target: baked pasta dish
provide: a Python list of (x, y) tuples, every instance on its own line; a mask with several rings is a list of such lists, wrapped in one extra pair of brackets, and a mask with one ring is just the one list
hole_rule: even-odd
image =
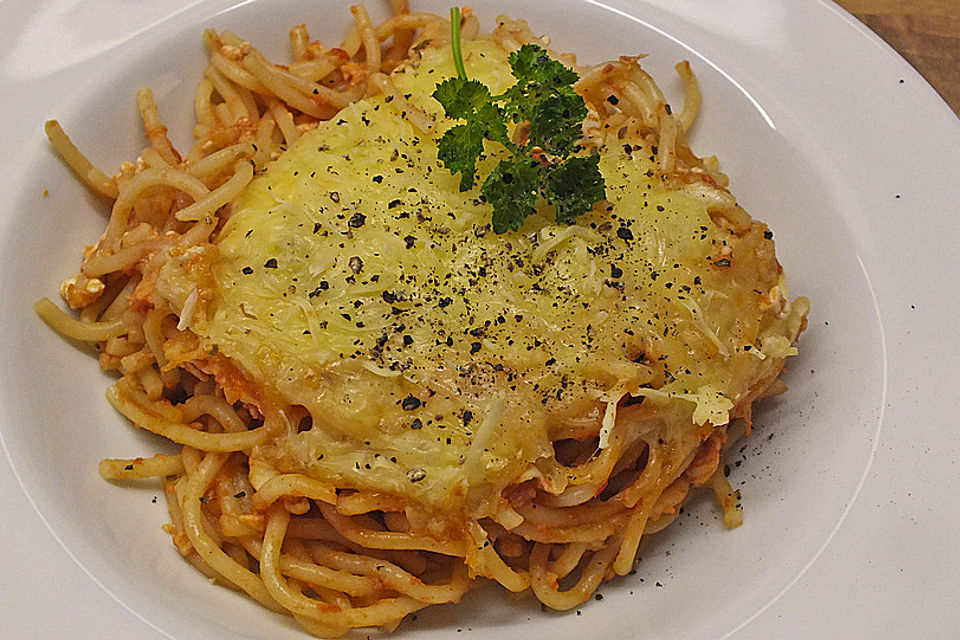
[(374, 26), (363, 7), (352, 7), (355, 25), (336, 48), (311, 40), (303, 24), (290, 30), (293, 61), (275, 64), (237, 34), (209, 30), (202, 35), (211, 60), (196, 91), (194, 144), (184, 153), (171, 144), (148, 88), (136, 95), (149, 145), (110, 178), (84, 158), (54, 120), (46, 125), (53, 144), (84, 181), (112, 202), (107, 229), (60, 291), (74, 315), (43, 299), (37, 312), (63, 335), (95, 346), (101, 368), (118, 374), (106, 397), (132, 423), (183, 446), (178, 454), (101, 462), (100, 473), (109, 479), (160, 477), (168, 499), (172, 541), (183, 557), (209, 578), (294, 617), (308, 632), (332, 638), (358, 626), (394, 629), (406, 615), (432, 604), (455, 602), (480, 581), (495, 581), (511, 592), (530, 590), (544, 605), (564, 611), (585, 602), (603, 581), (632, 571), (642, 538), (668, 526), (693, 488), (715, 491), (728, 526), (740, 524), (739, 498), (724, 478), (724, 455), (738, 425), (749, 428), (754, 401), (784, 389), (778, 377), (806, 320), (807, 300), (790, 300), (769, 228), (739, 207), (714, 159), (695, 156), (686, 140), (701, 98), (689, 64), (677, 64), (684, 104), (671, 107), (635, 55), (590, 67), (552, 49), (523, 22), (501, 16), (487, 34), (469, 9), (445, 17), (411, 12), (404, 1), (393, 1), (391, 17)]

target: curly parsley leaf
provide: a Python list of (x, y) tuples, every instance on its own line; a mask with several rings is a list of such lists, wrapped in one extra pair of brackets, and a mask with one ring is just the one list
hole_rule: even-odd
[[(452, 49), (457, 76), (439, 84), (433, 94), (449, 118), (466, 121), (447, 130), (439, 141), (438, 156), (448, 170), (461, 175), (460, 191), (473, 188), (477, 162), (484, 150), (483, 141), (499, 142), (513, 154), (513, 159), (502, 160), (482, 184), (481, 193), (493, 208), (493, 228), (496, 233), (519, 229), (527, 217), (535, 212), (538, 199), (542, 197), (555, 207), (556, 221), (569, 224), (605, 197), (605, 183), (599, 171), (599, 156), (572, 156), (577, 150), (587, 109), (584, 100), (572, 87), (580, 77), (537, 45), (527, 44), (510, 55), (509, 62), (517, 83), (500, 95), (492, 96), (484, 84), (467, 78), (461, 52), (459, 8), (451, 9)], [(509, 140), (506, 122), (527, 123), (527, 140), (521, 145)]]
[(557, 222), (570, 224), (578, 216), (592, 209), (595, 203), (605, 198), (605, 182), (599, 170), (599, 155), (594, 154), (590, 156), (575, 156), (567, 158), (564, 162), (549, 172), (546, 177), (544, 188), (546, 199), (556, 207), (555, 217)]
[(495, 169), (488, 175), (481, 188), (482, 195), (493, 207), (492, 225), (495, 232), (500, 234), (510, 230), (518, 230), (529, 215), (536, 212), (536, 204), (540, 194), (541, 174), (541, 165), (528, 159), (502, 160)]
[(530, 120), (529, 143), (557, 155), (565, 155), (573, 151), (576, 143), (582, 134), (582, 122), (587, 115), (587, 111), (583, 98), (575, 93), (560, 93), (544, 98), (531, 107)]
[(476, 171), (476, 162), (479, 156), (483, 151), (483, 140), (482, 135), (477, 129), (469, 124), (455, 125), (445, 133), (438, 143), (438, 156), (450, 173), (461, 173), (460, 191), (466, 191), (472, 188)]
[(460, 191), (466, 191), (473, 187), (477, 160), (484, 150), (483, 139), (499, 142), (511, 147), (506, 127), (501, 114), (492, 102), (488, 87), (477, 81), (451, 77), (437, 86), (432, 96), (444, 107), (446, 115), (451, 118), (466, 120), (466, 124), (457, 125), (446, 131), (439, 142), (438, 157), (452, 173), (461, 173)]
[(488, 88), (478, 80), (469, 80), (456, 77), (449, 78), (438, 85), (432, 95), (444, 108), (446, 116), (453, 119), (467, 119), (475, 115), (483, 106), (492, 104), (492, 97)]
[[(552, 58), (540, 46), (525, 43), (519, 50), (512, 53), (509, 59), (513, 74), (519, 81), (493, 100), (503, 100), (504, 115), (514, 122), (528, 121), (534, 129), (539, 124), (540, 130), (564, 128), (577, 130), (572, 141), (578, 139), (581, 124), (586, 115), (586, 108), (583, 100), (574, 90), (572, 85), (579, 79), (578, 74)], [(555, 153), (564, 153), (569, 149), (554, 149), (550, 145), (548, 136), (536, 141), (531, 134), (530, 143)]]
[(531, 83), (541, 90), (547, 92), (567, 89), (579, 79), (578, 74), (561, 63), (551, 58), (543, 48), (533, 44), (525, 44), (518, 50), (512, 53), (509, 60), (514, 76), (522, 83), (526, 83), (528, 88), (531, 88)]

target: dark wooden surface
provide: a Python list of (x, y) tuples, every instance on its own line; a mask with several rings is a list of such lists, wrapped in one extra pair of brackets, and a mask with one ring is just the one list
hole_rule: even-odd
[(960, 0), (835, 0), (839, 5), (855, 16), (888, 43), (916, 68), (939, 93), (959, 116), (960, 114)]

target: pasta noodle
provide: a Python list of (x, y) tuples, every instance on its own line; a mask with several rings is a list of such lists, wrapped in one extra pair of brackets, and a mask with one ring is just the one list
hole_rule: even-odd
[[(86, 185), (114, 203), (105, 232), (60, 291), (76, 318), (42, 298), (36, 312), (63, 336), (95, 346), (101, 367), (118, 374), (107, 400), (133, 423), (183, 446), (180, 454), (101, 462), (100, 475), (109, 480), (161, 478), (168, 498), (172, 541), (187, 561), (216, 582), (240, 590), (270, 609), (290, 613), (308, 632), (332, 638), (358, 626), (393, 630), (404, 617), (429, 605), (456, 601), (485, 577), (516, 593), (529, 589), (547, 606), (566, 611), (586, 601), (602, 581), (632, 571), (642, 538), (668, 525), (692, 488), (714, 490), (728, 526), (740, 524), (738, 497), (722, 475), (730, 420), (750, 421), (752, 402), (780, 386), (777, 377), (805, 323), (806, 300), (789, 301), (767, 228), (737, 206), (713, 160), (695, 157), (686, 140), (702, 98), (689, 63), (676, 65), (687, 95), (677, 115), (635, 56), (577, 69), (588, 111), (582, 146), (603, 152), (606, 172), (635, 167), (608, 186), (609, 206), (575, 227), (542, 226), (506, 240), (465, 225), (452, 213), (442, 220), (431, 199), (449, 198), (450, 207), (484, 207), (440, 183), (453, 177), (403, 176), (446, 123), (415, 86), (419, 75), (450, 68), (448, 20), (410, 11), (405, 0), (390, 0), (392, 16), (375, 26), (363, 6), (351, 7), (354, 25), (339, 47), (312, 42), (304, 24), (290, 29), (291, 64), (275, 64), (235, 33), (204, 31), (211, 60), (195, 92), (195, 144), (183, 154), (170, 142), (149, 89), (137, 92), (148, 147), (111, 179), (80, 154), (55, 120), (45, 127), (51, 142)], [(337, 142), (332, 119), (339, 118), (348, 132), (391, 125), (400, 135), (375, 139), (393, 173), (372, 183), (393, 183), (398, 199), (358, 208), (367, 194), (345, 177), (322, 196), (352, 211), (348, 227), (339, 211), (269, 195), (261, 220), (299, 220), (299, 236), (333, 237), (356, 256), (288, 243), (291, 255), (306, 250), (297, 272), (236, 248), (261, 227), (243, 228), (261, 196), (308, 146), (321, 154), (342, 143), (346, 165), (371, 182), (360, 141)], [(425, 270), (453, 259), (444, 249), (453, 238), (473, 238), (476, 247), (512, 246), (510, 255), (474, 254), (462, 271), (502, 268), (491, 300), (510, 311), (471, 331), (439, 332), (433, 350), (469, 348), (469, 357), (423, 372), (422, 337), (407, 306), (415, 278), (402, 266), (411, 254)], [(673, 201), (675, 222), (714, 242), (685, 274), (667, 253), (670, 229), (647, 233), (664, 264), (597, 261), (608, 237), (628, 238), (603, 216), (639, 200), (655, 214)], [(475, 72), (501, 73), (507, 54), (527, 42), (549, 45), (522, 21), (501, 17), (492, 34), (481, 34), (477, 17), (465, 9), (461, 26)], [(554, 286), (622, 306), (570, 303), (577, 311), (568, 321), (530, 306), (534, 294)], [(625, 289), (630, 277), (619, 264), (646, 269), (662, 294), (657, 312)], [(567, 348), (553, 341), (540, 361), (541, 335), (606, 344), (568, 354), (579, 379), (550, 373)], [(372, 218), (380, 210), (429, 230), (425, 236), (380, 233)], [(336, 273), (348, 283), (332, 316), (316, 306)], [(441, 190), (410, 205), (399, 197), (434, 179)], [(389, 330), (410, 350), (409, 360), (388, 360)], [(230, 273), (254, 273), (240, 258), (262, 271), (247, 294)], [(531, 327), (515, 341), (495, 332), (508, 322)], [(366, 340), (377, 345), (358, 365), (349, 348)], [(633, 330), (656, 315), (656, 332), (641, 340)], [(437, 295), (446, 314), (466, 303)], [(528, 363), (510, 373), (492, 361)], [(461, 297), (489, 295), (474, 282)], [(468, 381), (447, 397), (453, 375)], [(385, 317), (382, 335), (365, 321)], [(270, 241), (282, 242), (286, 227), (277, 226)], [(698, 374), (704, 381), (695, 386), (680, 383)], [(493, 353), (483, 367), (473, 353)], [(320, 284), (304, 293), (306, 275)], [(534, 264), (542, 279), (526, 281)]]

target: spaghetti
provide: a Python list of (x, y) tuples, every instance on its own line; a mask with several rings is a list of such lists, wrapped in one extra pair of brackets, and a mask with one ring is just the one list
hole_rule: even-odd
[[(453, 70), (445, 18), (410, 12), (404, 0), (390, 0), (394, 15), (375, 27), (362, 6), (350, 8), (356, 23), (339, 48), (325, 48), (300, 24), (289, 31), (294, 61), (277, 66), (233, 32), (204, 32), (211, 59), (195, 94), (195, 144), (183, 155), (170, 143), (149, 89), (136, 96), (150, 146), (112, 178), (95, 168), (52, 120), (46, 132), (64, 159), (91, 188), (114, 201), (100, 242), (86, 251), (80, 272), (63, 283), (60, 292), (77, 317), (42, 299), (35, 309), (58, 333), (96, 346), (101, 367), (120, 375), (107, 400), (133, 423), (183, 446), (180, 454), (101, 462), (104, 479), (163, 478), (171, 522), (166, 528), (184, 558), (213, 580), (244, 592), (271, 610), (288, 612), (310, 633), (331, 638), (359, 626), (393, 630), (405, 616), (428, 605), (457, 601), (483, 577), (516, 592), (530, 589), (545, 605), (565, 611), (587, 600), (602, 581), (631, 571), (642, 538), (668, 525), (693, 487), (713, 489), (729, 526), (740, 524), (739, 505), (721, 470), (732, 419), (749, 427), (752, 402), (783, 388), (776, 379), (806, 322), (806, 300), (789, 301), (769, 230), (738, 207), (714, 158), (699, 159), (686, 143), (701, 97), (688, 63), (676, 66), (687, 92), (681, 113), (672, 112), (659, 88), (633, 57), (577, 70), (589, 113), (581, 146), (600, 155), (609, 197), (573, 227), (558, 226), (540, 212), (517, 233), (495, 237), (482, 222), (490, 207), (439, 170), (434, 139), (449, 125), (429, 91)], [(508, 54), (528, 42), (548, 46), (522, 22), (502, 17), (491, 34), (480, 34), (476, 16), (464, 10), (461, 31), (469, 74), (502, 91)]]

